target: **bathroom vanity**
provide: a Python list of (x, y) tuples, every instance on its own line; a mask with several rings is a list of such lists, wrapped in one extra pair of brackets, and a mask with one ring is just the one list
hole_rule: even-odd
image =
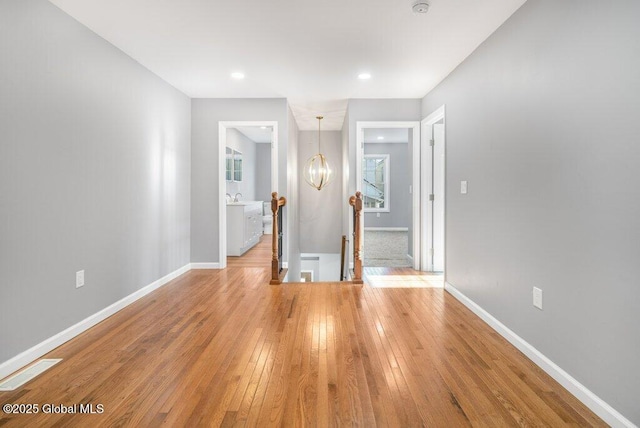
[(239, 202), (229, 202), (227, 205), (227, 256), (239, 256), (243, 254), (258, 243), (259, 239), (263, 232), (262, 208), (262, 201), (243, 201)]

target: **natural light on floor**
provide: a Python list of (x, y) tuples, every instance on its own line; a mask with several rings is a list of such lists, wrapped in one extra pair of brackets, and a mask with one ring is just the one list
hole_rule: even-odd
[(366, 282), (372, 287), (379, 288), (443, 288), (443, 283), (444, 277), (441, 275), (367, 275), (366, 278), (367, 278)]

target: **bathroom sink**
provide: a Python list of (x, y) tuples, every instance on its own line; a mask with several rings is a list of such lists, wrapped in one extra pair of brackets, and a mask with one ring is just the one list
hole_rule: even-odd
[(236, 202), (227, 202), (227, 205), (239, 205), (241, 206), (246, 205), (250, 205), (260, 203), (262, 202), (256, 201), (238, 201)]

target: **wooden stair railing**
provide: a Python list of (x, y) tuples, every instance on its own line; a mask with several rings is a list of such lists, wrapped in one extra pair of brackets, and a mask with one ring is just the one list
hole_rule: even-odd
[(283, 238), (282, 215), (282, 209), (286, 204), (286, 198), (281, 196), (278, 200), (277, 192), (272, 192), (271, 208), (273, 217), (272, 236), (272, 251), (271, 276), (270, 285), (276, 285), (281, 284), (288, 269), (282, 268), (282, 244)]
[(349, 203), (353, 208), (353, 260), (354, 266), (352, 280), (354, 284), (363, 284), (362, 273), (361, 246), (361, 213), (363, 205), (362, 204), (362, 194), (358, 191), (355, 195), (349, 198)]

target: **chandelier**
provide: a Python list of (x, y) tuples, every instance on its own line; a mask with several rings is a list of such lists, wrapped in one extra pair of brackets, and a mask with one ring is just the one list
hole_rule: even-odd
[(324, 116), (317, 116), (318, 122), (318, 153), (313, 156), (306, 161), (304, 171), (304, 178), (307, 183), (318, 190), (320, 190), (330, 183), (333, 175), (330, 167), (325, 156), (321, 153), (321, 140), (320, 123)]

